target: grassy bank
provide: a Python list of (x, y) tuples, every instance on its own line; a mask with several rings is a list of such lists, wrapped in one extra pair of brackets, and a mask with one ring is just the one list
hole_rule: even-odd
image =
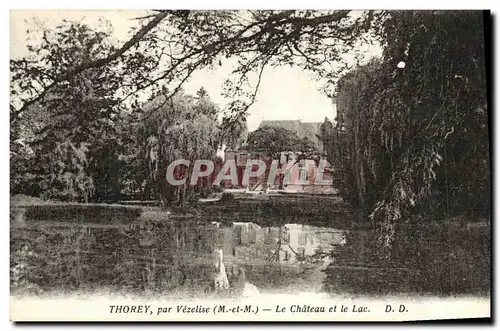
[(355, 231), (348, 235), (348, 244), (335, 252), (336, 262), (326, 270), (328, 277), (324, 287), (327, 291), (335, 293), (375, 294), (414, 293), (445, 296), (456, 295), (489, 295), (491, 290), (491, 242), (489, 227), (471, 227), (442, 222), (427, 227), (420, 225), (401, 228), (396, 242), (388, 258), (382, 253), (373, 232)]

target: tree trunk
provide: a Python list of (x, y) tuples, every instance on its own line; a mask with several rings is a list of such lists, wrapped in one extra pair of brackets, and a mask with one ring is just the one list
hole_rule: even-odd
[(268, 182), (270, 171), (270, 165), (271, 165), (273, 160), (273, 156), (270, 156), (268, 161), (270, 160), (270, 162), (267, 162), (265, 160), (266, 168), (265, 166), (264, 178), (262, 181), (262, 190), (265, 191), (267, 190), (268, 186)]

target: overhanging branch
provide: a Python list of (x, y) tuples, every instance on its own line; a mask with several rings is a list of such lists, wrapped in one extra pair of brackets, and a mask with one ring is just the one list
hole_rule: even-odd
[(14, 112), (13, 117), (11, 117), (11, 122), (30, 106), (39, 101), (45, 96), (50, 89), (59, 83), (69, 80), (73, 77), (86, 70), (92, 68), (99, 68), (117, 59), (130, 49), (133, 46), (139, 42), (143, 37), (160, 23), (169, 13), (165, 11), (159, 13), (147, 24), (143, 27), (129, 40), (120, 48), (108, 56), (104, 58), (88, 62), (81, 65), (61, 76), (57, 78), (40, 93), (36, 97), (26, 101), (20, 109)]

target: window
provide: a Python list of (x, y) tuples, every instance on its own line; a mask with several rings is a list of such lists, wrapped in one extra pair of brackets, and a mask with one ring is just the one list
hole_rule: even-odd
[(299, 162), (299, 179), (302, 183), (303, 182), (307, 181), (308, 173), (308, 169), (306, 166), (306, 161), (305, 159), (301, 159)]
[(304, 247), (300, 247), (297, 249), (297, 253), (298, 257), (304, 258), (305, 256), (305, 249)]
[(291, 177), (290, 170), (286, 170), (285, 173), (284, 180), (283, 184), (285, 185), (289, 185), (291, 182)]
[(280, 163), (282, 164), (286, 164), (287, 162), (288, 154), (284, 153), (283, 152), (280, 156)]
[(300, 168), (300, 181), (305, 182), (303, 181), (307, 181), (308, 173), (307, 174), (307, 169), (303, 168)]
[(248, 243), (253, 244), (254, 244), (256, 243), (256, 239), (257, 233), (255, 228), (254, 227), (250, 227), (247, 232), (248, 238)]
[(242, 244), (242, 227), (237, 227), (235, 230), (236, 240), (236, 244), (238, 245)]
[(300, 233), (298, 239), (299, 246), (300, 245), (306, 245), (307, 241), (307, 233)]

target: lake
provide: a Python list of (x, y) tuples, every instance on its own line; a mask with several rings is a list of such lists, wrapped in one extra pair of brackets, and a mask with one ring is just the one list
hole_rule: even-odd
[(95, 291), (101, 291), (145, 293), (178, 293), (184, 296), (188, 292), (195, 295), (211, 295), (210, 286), (213, 282), (213, 253), (215, 249), (223, 250), (223, 262), (228, 270), (243, 269), (248, 283), (255, 285), (260, 292), (283, 292), (320, 291), (325, 277), (323, 270), (331, 260), (331, 253), (345, 243), (345, 230), (297, 224), (286, 224), (279, 226), (260, 226), (252, 222), (210, 223), (199, 217), (177, 217), (173, 215), (158, 217), (154, 220), (143, 219), (119, 224), (119, 220), (88, 223), (85, 218), (73, 219), (43, 219), (38, 212), (36, 217), (24, 219), (22, 226), (14, 222), (11, 228), (11, 283), (13, 290), (27, 288), (36, 293)]

